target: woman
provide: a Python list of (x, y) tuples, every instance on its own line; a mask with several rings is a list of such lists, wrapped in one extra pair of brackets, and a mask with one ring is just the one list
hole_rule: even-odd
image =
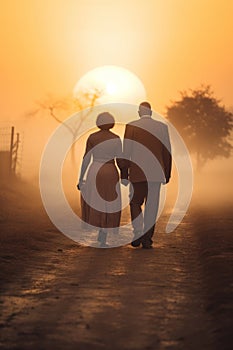
[[(124, 162), (121, 158), (122, 154), (122, 145), (119, 136), (109, 130), (116, 124), (114, 118), (109, 112), (105, 112), (98, 115), (96, 122), (97, 126), (100, 130), (90, 135), (87, 140), (85, 152), (82, 163), (78, 187), (81, 192), (81, 198), (82, 220), (88, 224), (99, 228), (98, 241), (101, 247), (107, 247), (106, 241), (107, 233), (110, 229), (117, 233), (120, 224), (121, 208), (121, 199), (119, 178), (119, 174), (114, 160), (122, 171), (124, 167)], [(84, 176), (92, 158), (93, 160), (87, 172), (86, 181), (84, 181)]]

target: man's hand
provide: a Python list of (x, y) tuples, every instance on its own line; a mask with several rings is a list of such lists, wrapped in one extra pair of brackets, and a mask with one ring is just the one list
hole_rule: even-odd
[(169, 178), (165, 178), (167, 179), (163, 182), (161, 183), (164, 185), (168, 184), (170, 179), (170, 176)]
[(127, 179), (121, 179), (121, 184), (125, 186), (127, 186), (129, 184), (129, 180)]

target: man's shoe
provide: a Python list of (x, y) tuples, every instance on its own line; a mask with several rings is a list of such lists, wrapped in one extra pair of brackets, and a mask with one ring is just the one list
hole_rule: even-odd
[(150, 244), (142, 244), (142, 248), (145, 249), (153, 249), (153, 246)]
[(103, 242), (101, 242), (99, 247), (102, 248), (108, 248), (109, 246), (107, 243)]
[(139, 247), (141, 243), (141, 240), (139, 239), (137, 239), (133, 241), (132, 240), (131, 245), (133, 247)]
[(139, 247), (142, 242), (141, 241), (141, 235), (142, 235), (140, 231), (136, 231), (135, 233), (134, 231), (134, 236), (132, 241), (131, 244), (132, 247)]

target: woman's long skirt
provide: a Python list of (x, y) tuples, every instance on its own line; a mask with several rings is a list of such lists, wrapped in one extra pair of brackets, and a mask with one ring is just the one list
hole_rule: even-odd
[[(121, 198), (119, 176), (116, 166), (113, 162), (104, 164), (99, 162), (94, 161), (89, 168), (85, 184), (81, 190), (81, 198), (82, 220), (86, 223), (93, 226), (98, 229), (107, 229), (114, 228), (114, 232), (117, 232), (120, 225), (121, 207)], [(83, 224), (83, 228), (87, 228), (88, 225)]]

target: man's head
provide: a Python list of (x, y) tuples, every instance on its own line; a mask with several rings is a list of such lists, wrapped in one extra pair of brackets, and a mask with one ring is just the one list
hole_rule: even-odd
[(144, 115), (150, 115), (151, 117), (152, 113), (151, 107), (150, 103), (145, 101), (146, 102), (142, 102), (139, 106), (139, 108), (138, 112), (140, 117), (142, 117)]

